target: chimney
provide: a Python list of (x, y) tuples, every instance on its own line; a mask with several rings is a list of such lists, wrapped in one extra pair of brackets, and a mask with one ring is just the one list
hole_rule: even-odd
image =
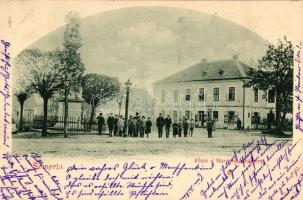
[(201, 59), (202, 64), (203, 63), (206, 63), (208, 61), (206, 60), (208, 59), (205, 58)]
[(238, 60), (239, 59), (239, 55), (234, 55), (233, 58), (234, 60)]

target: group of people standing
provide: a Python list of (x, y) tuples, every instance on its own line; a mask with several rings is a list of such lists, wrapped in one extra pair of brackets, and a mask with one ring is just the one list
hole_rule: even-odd
[(138, 112), (137, 112), (135, 116), (130, 115), (130, 117), (128, 121), (128, 136), (131, 137), (139, 137), (143, 138), (145, 134), (148, 139), (150, 133), (151, 133), (152, 122), (150, 117), (145, 118), (145, 116), (140, 116)]
[[(113, 116), (113, 115), (111, 112), (109, 116), (107, 119), (107, 124), (109, 131), (109, 135), (112, 136), (121, 136), (123, 135), (124, 119), (120, 114), (120, 116), (118, 115)], [(105, 127), (105, 120), (102, 113), (101, 112), (97, 118), (98, 122), (98, 133), (101, 135)]]
[[(152, 122), (150, 118), (150, 117), (145, 118), (145, 116), (140, 116), (138, 112), (137, 112), (135, 117), (131, 116), (129, 117), (127, 125), (128, 125), (127, 129), (124, 129), (124, 120), (125, 120), (121, 115), (117, 115), (113, 116), (113, 113), (110, 113), (109, 117), (107, 119), (107, 124), (110, 136), (126, 136), (122, 134), (127, 131), (127, 135), (130, 137), (144, 137), (145, 133), (147, 138), (151, 132)], [(105, 127), (105, 118), (104, 118), (102, 113), (101, 112), (97, 118), (98, 122), (98, 133), (101, 135)]]
[[(145, 116), (140, 116), (138, 111), (135, 116), (130, 115), (128, 120), (127, 127), (124, 127), (124, 118), (120, 115), (113, 116), (112, 112), (107, 119), (107, 124), (110, 136), (125, 136), (127, 131), (127, 136), (132, 137), (138, 137), (145, 138), (145, 134), (148, 139), (152, 126), (152, 122), (150, 117), (145, 118)], [(163, 130), (165, 127), (165, 137), (169, 139), (171, 132), (172, 127), (172, 134), (173, 138), (182, 137), (182, 132), (184, 137), (193, 137), (193, 134), (195, 126), (195, 121), (192, 119), (188, 120), (188, 119), (184, 117), (178, 121), (176, 120), (172, 121), (172, 120), (169, 114), (165, 119), (160, 113), (156, 120), (156, 124), (158, 131), (158, 137), (162, 138), (163, 134)], [(101, 112), (97, 118), (98, 122), (98, 133), (101, 135), (105, 127), (105, 120)], [(207, 124), (208, 138), (212, 137), (212, 130), (213, 124), (212, 120), (208, 120)]]
[(183, 131), (183, 136), (187, 138), (188, 134), (191, 138), (193, 136), (193, 132), (195, 127), (195, 123), (193, 119), (192, 118), (189, 122), (184, 116), (183, 121), (181, 118), (178, 123), (177, 119), (176, 121), (175, 119), (173, 123), (170, 115), (166, 115), (168, 116), (165, 119), (160, 112), (159, 116), (156, 121), (156, 125), (158, 130), (158, 137), (161, 138), (162, 138), (163, 133), (163, 129), (165, 126), (165, 132), (166, 138), (169, 138), (170, 134), (170, 130), (172, 126), (173, 132), (172, 130), (173, 136), (174, 138), (182, 136), (182, 129)]

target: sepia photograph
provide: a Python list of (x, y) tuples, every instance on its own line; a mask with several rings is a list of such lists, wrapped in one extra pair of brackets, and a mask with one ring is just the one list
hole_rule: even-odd
[(292, 139), (292, 96), (293, 74), (293, 44), (286, 37), (277, 38), (271, 43), (254, 32), (220, 17), (186, 9), (161, 7), (134, 7), (110, 11), (83, 18), (75, 11), (66, 13), (64, 20), (65, 25), (49, 33), (20, 52), (14, 59), (16, 73), (14, 83), (13, 110), (13, 136), (14, 152), (38, 152), (42, 154), (95, 156), (151, 154), (168, 154), (172, 153), (195, 154), (199, 152), (224, 154), (239, 146), (248, 138), (255, 138), (265, 135), (272, 140), (283, 138)]
[(0, 199), (9, 200), (61, 200), (65, 199), (76, 200), (196, 200), (200, 199), (219, 200), (276, 200), (303, 200), (303, 130), (301, 73), (303, 37), (303, 2), (299, 1), (91, 1), (32, 1), (0, 1), (0, 169)]

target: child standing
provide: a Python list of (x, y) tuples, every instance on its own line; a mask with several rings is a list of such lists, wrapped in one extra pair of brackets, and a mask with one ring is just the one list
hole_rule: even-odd
[(173, 138), (177, 138), (176, 137), (179, 133), (179, 126), (177, 121), (176, 119), (172, 125), (173, 129)]

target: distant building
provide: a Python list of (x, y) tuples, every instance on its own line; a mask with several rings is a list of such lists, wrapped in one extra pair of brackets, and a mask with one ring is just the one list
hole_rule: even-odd
[(156, 116), (160, 112), (164, 115), (171, 115), (173, 119), (179, 119), (184, 117), (196, 120), (199, 126), (205, 126), (208, 116), (215, 121), (216, 127), (221, 128), (225, 127), (230, 128), (235, 128), (237, 119), (241, 119), (242, 127), (244, 121), (244, 128), (251, 128), (258, 121), (260, 122), (266, 118), (270, 110), (275, 108), (275, 100), (273, 95), (270, 90), (266, 96), (264, 92), (256, 88), (247, 88), (243, 87), (244, 81), (250, 79), (247, 74), (251, 67), (245, 64), (239, 60), (238, 56), (235, 56), (231, 59), (208, 62), (205, 58), (199, 63), (154, 83), (154, 96), (157, 101), (154, 108)]
[[(43, 111), (43, 102), (39, 95), (35, 94), (33, 94), (24, 102), (23, 115), (24, 120), (27, 121), (32, 121), (35, 115), (42, 115)], [(13, 105), (12, 112), (13, 110), (13, 117), (12, 115), (13, 121), (19, 121), (20, 113), (20, 104), (17, 100), (17, 98), (14, 94), (12, 97)]]
[[(39, 94), (35, 93), (30, 96), (24, 103), (23, 113), (23, 117), (26, 122), (32, 122), (35, 117), (40, 116), (40, 117), (44, 115), (43, 108), (43, 100)], [(64, 115), (64, 106), (62, 98), (59, 94), (57, 94), (48, 100), (48, 117), (55, 116), (59, 116), (63, 117)], [(73, 92), (68, 98), (69, 102), (69, 117), (81, 118), (82, 114), (82, 107), (83, 101), (81, 97)], [(19, 121), (20, 115), (20, 104), (17, 100), (16, 96), (14, 95), (12, 99), (13, 103), (13, 120), (15, 121)]]
[[(134, 116), (137, 112), (141, 115), (147, 117), (153, 116), (152, 98), (148, 91), (148, 90), (136, 87), (130, 87), (129, 99), (128, 114)], [(123, 95), (118, 96), (116, 99), (102, 104), (98, 107), (96, 108), (96, 112), (97, 116), (101, 111), (104, 115), (104, 116), (108, 116), (110, 113), (123, 115), (122, 116), (124, 117), (125, 113), (125, 92), (123, 88), (121, 90)], [(90, 104), (84, 103), (84, 114), (85, 118), (89, 117), (91, 113), (91, 108)]]

